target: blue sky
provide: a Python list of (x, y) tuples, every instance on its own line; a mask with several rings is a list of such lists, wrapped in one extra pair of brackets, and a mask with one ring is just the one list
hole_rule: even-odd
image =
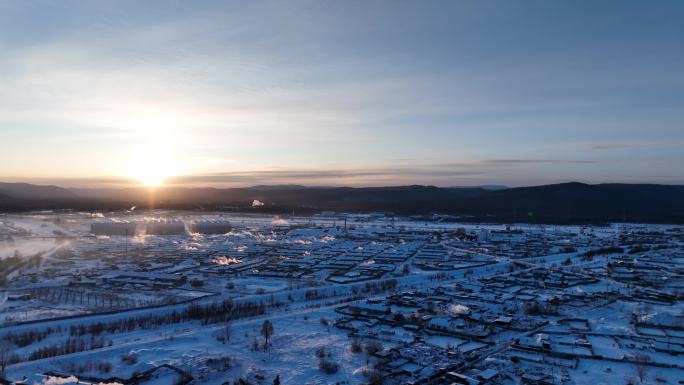
[(279, 183), (300, 183), (310, 185), (390, 185), (420, 183), (444, 186), (489, 184), (528, 185), (570, 181), (599, 182), (684, 183), (684, 3), (677, 1), (305, 1), (58, 1), (0, 1), (0, 179), (91, 186), (139, 182), (226, 186)]

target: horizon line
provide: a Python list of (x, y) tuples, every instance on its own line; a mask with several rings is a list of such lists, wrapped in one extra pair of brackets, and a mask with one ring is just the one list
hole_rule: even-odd
[(495, 190), (558, 185), (579, 184), (591, 186), (602, 185), (647, 185), (670, 186), (684, 186), (684, 182), (674, 183), (656, 183), (613, 181), (587, 182), (572, 179), (551, 182), (514, 185), (499, 183), (465, 184), (452, 184), (446, 185), (414, 183), (405, 183), (374, 185), (360, 185), (338, 184), (322, 185), (294, 183), (262, 183), (231, 186), (201, 185), (170, 183), (164, 183), (154, 186), (146, 185), (140, 182), (120, 185), (83, 187), (67, 185), (45, 181), (44, 183), (39, 182), (41, 178), (28, 178), (24, 181), (20, 181), (15, 178), (0, 178), (0, 184), (23, 184), (41, 187), (53, 187), (68, 190), (115, 190), (138, 189), (151, 189), (158, 190), (178, 188), (187, 189), (215, 189), (219, 190), (240, 189), (271, 188), (285, 188), (290, 187), (294, 188), (319, 189), (350, 188), (356, 189), (373, 188), (425, 187), (442, 188), (440, 189), (477, 188)]

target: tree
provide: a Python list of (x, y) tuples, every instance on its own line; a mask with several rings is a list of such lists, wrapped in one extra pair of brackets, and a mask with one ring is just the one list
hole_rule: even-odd
[(10, 362), (14, 357), (14, 344), (6, 340), (0, 340), (0, 378), (4, 378), (5, 374), (5, 370)]
[(329, 375), (337, 373), (339, 370), (340, 365), (329, 358), (324, 357), (320, 357), (322, 358), (319, 358), (319, 369)]
[(229, 341), (231, 336), (232, 326), (231, 321), (229, 320), (227, 320), (225, 327), (225, 341)]
[(367, 343), (365, 347), (366, 355), (366, 362), (369, 363), (370, 361), (370, 357), (376, 353), (381, 351), (385, 348), (383, 346), (380, 342), (374, 341), (372, 341)]
[(281, 384), (279, 375), (278, 374), (274, 380), (273, 385), (279, 385)]
[(267, 350), (269, 346), (268, 342), (270, 337), (274, 334), (274, 330), (273, 326), (270, 320), (265, 320), (262, 325), (261, 332), (261, 333), (265, 340), (264, 349), (265, 350)]
[(649, 368), (649, 364), (650, 358), (648, 355), (640, 353), (635, 355), (634, 360), (635, 358), (635, 371), (640, 380), (640, 383), (644, 381), (647, 375)]
[(252, 349), (253, 351), (257, 351), (259, 348), (259, 343), (256, 337), (255, 337), (252, 343)]
[(368, 355), (372, 355), (383, 350), (384, 349), (383, 345), (379, 342), (375, 341), (371, 341), (366, 344), (365, 349)]
[(363, 347), (361, 341), (357, 338), (356, 338), (352, 340), (351, 349), (352, 352), (355, 353), (359, 353), (363, 351)]
[(330, 326), (331, 322), (327, 319), (323, 317), (320, 318), (320, 323), (325, 326), (327, 327), (328, 332), (330, 332)]

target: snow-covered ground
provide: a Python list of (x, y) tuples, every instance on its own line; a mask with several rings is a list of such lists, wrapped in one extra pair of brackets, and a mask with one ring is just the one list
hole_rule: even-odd
[[(220, 384), (241, 378), (252, 384), (272, 384), (277, 375), (283, 384), (363, 384), (380, 375), (388, 385), (429, 378), (433, 384), (451, 383), (454, 371), (486, 382), (484, 373), (497, 373), (489, 383), (516, 384), (535, 373), (555, 383), (568, 384), (676, 383), (684, 377), (684, 332), (676, 322), (663, 326), (649, 320), (682, 318), (684, 285), (683, 228), (669, 225), (614, 224), (606, 227), (473, 224), (414, 221), (407, 219), (347, 215), (347, 229), (340, 218), (166, 212), (72, 213), (0, 216), (0, 272), (5, 286), (0, 293), (0, 342), (9, 361), (8, 378), (32, 384), (69, 383), (72, 375), (83, 383), (125, 380), (139, 373), (151, 373), (140, 383), (184, 383)], [(102, 220), (143, 222), (151, 217), (190, 221), (200, 219), (231, 221), (234, 230), (220, 235), (182, 234), (163, 236), (91, 236), (89, 224)], [(261, 306), (261, 310), (242, 315), (178, 318), (178, 314), (205, 307), (225, 304)], [(267, 351), (261, 330), (266, 320), (274, 326)], [(147, 317), (155, 323), (138, 324)], [(634, 363), (646, 356), (646, 363)]]

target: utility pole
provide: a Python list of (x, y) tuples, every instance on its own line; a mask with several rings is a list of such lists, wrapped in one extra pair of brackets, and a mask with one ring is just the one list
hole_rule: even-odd
[(128, 262), (127, 252), (128, 250), (127, 246), (128, 232), (128, 227), (124, 225), (125, 231), (125, 236), (124, 234), (125, 240), (125, 258)]

